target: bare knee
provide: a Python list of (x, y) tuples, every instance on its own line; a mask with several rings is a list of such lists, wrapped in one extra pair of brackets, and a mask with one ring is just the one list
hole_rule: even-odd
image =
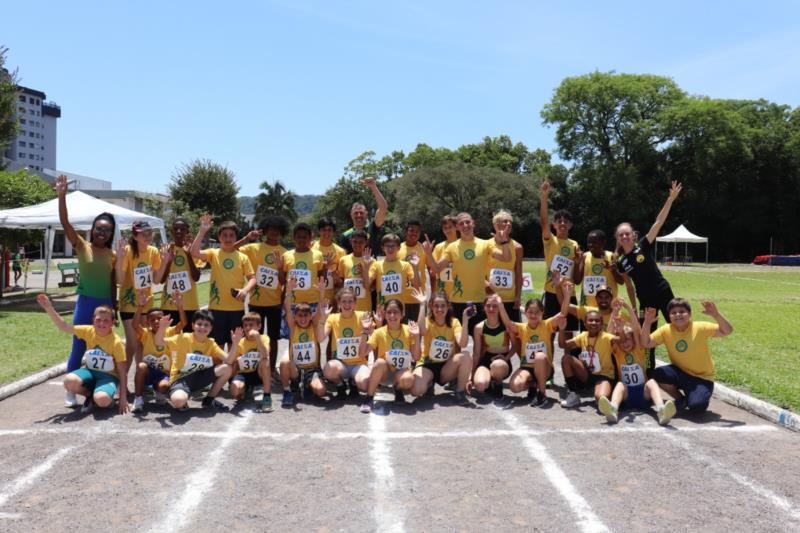
[(100, 392), (93, 394), (93, 401), (98, 407), (105, 408), (111, 405), (113, 398), (105, 392)]
[(188, 402), (188, 395), (183, 391), (176, 391), (170, 395), (170, 401), (174, 408), (182, 408), (186, 406)]

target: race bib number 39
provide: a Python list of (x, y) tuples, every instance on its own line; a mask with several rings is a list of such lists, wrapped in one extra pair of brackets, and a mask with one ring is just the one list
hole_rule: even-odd
[(311, 272), (308, 270), (292, 269), (288, 271), (288, 276), (296, 280), (298, 289), (311, 289)]
[(495, 268), (490, 271), (490, 281), (492, 288), (509, 289), (513, 287), (514, 281), (513, 271), (504, 269)]
[(449, 358), (453, 351), (453, 342), (448, 341), (441, 339), (433, 339), (431, 343), (429, 357), (435, 361), (445, 361)]
[(533, 343), (526, 343), (525, 348), (525, 363), (529, 364), (533, 364), (535, 357), (536, 352), (543, 352), (547, 356), (547, 351), (545, 342), (535, 342)]
[(191, 281), (187, 271), (183, 271), (181, 272), (171, 272), (168, 276), (168, 288), (170, 293), (177, 291), (184, 293), (190, 291), (192, 287)]
[(306, 342), (304, 343), (294, 343), (292, 346), (292, 354), (295, 365), (302, 366), (306, 366), (313, 365), (316, 360), (316, 348), (314, 342)]
[(353, 290), (356, 298), (359, 299), (365, 298), (365, 294), (363, 280), (359, 278), (344, 279), (344, 286), (349, 287)]
[(96, 347), (95, 349), (91, 349), (85, 352), (85, 362), (87, 369), (92, 370), (106, 372), (112, 372), (115, 367), (113, 356)]
[(360, 341), (360, 337), (338, 337), (336, 345), (336, 358), (342, 361), (349, 361), (358, 358), (358, 352)]
[(392, 366), (393, 367), (398, 370), (403, 370), (411, 367), (411, 352), (407, 350), (393, 349), (387, 352), (387, 358)]
[(388, 274), (382, 276), (381, 279), (382, 294), (385, 296), (400, 295), (402, 287), (401, 282), (401, 274)]
[(584, 293), (589, 296), (594, 296), (599, 286), (607, 285), (605, 276), (588, 276), (584, 278), (583, 283)]
[(213, 366), (213, 361), (212, 357), (206, 355), (193, 353), (191, 354), (187, 354), (181, 373), (185, 375), (200, 371)]
[(644, 385), (645, 381), (644, 372), (639, 364), (632, 364), (630, 365), (621, 365), (622, 381), (624, 385), (634, 387)]
[(256, 371), (259, 363), (261, 359), (261, 354), (257, 351), (252, 351), (241, 355), (237, 360), (238, 366), (240, 371), (245, 373), (252, 372)]
[(572, 260), (564, 256), (556, 255), (553, 259), (550, 266), (550, 271), (553, 272), (557, 271), (564, 277), (568, 279), (572, 279), (572, 275), (574, 264)]
[(152, 286), (152, 270), (150, 266), (141, 266), (143, 267), (134, 268), (133, 273), (134, 289), (144, 289), (148, 288)]

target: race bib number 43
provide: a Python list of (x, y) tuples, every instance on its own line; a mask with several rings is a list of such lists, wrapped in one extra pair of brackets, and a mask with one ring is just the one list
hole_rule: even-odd
[(360, 337), (340, 337), (337, 339), (336, 350), (336, 358), (342, 361), (349, 361), (358, 358), (358, 352), (360, 341)]
[(191, 281), (187, 271), (183, 271), (181, 272), (171, 272), (168, 276), (168, 288), (170, 293), (177, 291), (184, 293), (190, 291), (192, 287)]
[(403, 370), (411, 367), (411, 352), (407, 350), (394, 349), (387, 351), (387, 358), (391, 366), (398, 370)]
[(106, 372), (111, 372), (114, 370), (115, 366), (114, 360), (112, 355), (98, 348), (94, 348), (85, 352), (85, 362), (87, 369), (92, 370)]
[(536, 352), (543, 352), (547, 356), (547, 351), (545, 342), (536, 342), (530, 343), (531, 342), (525, 344), (525, 364), (533, 364), (535, 357)]
[(143, 267), (134, 268), (133, 273), (134, 289), (144, 289), (148, 288), (152, 286), (152, 270), (150, 266), (141, 266)]
[(381, 281), (382, 293), (385, 296), (400, 295), (402, 286), (401, 283), (401, 274), (386, 274), (381, 277)]

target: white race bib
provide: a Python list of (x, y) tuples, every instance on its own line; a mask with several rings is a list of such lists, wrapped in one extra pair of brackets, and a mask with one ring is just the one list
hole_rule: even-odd
[(152, 286), (152, 270), (150, 266), (141, 266), (143, 267), (134, 268), (133, 273), (133, 281), (135, 289), (144, 289), (148, 288)]
[(191, 279), (190, 279), (188, 271), (183, 271), (179, 272), (170, 272), (168, 276), (167, 286), (169, 295), (176, 290), (182, 293), (190, 291), (192, 287)]
[(412, 360), (411, 353), (409, 350), (392, 349), (387, 352), (387, 358), (391, 366), (398, 370), (410, 369)]
[(592, 373), (598, 373), (601, 369), (600, 358), (598, 353), (594, 352), (582, 351), (580, 354), (580, 359), (587, 367)]
[(512, 271), (506, 269), (494, 268), (490, 270), (490, 283), (492, 287), (500, 289), (509, 289), (513, 287), (514, 281), (514, 276)]
[(547, 352), (546, 344), (543, 340), (539, 342), (532, 342), (526, 343), (525, 348), (525, 364), (533, 364), (535, 357), (536, 352), (542, 352), (546, 355), (548, 355)]
[(202, 354), (191, 353), (186, 355), (185, 361), (180, 373), (186, 375), (203, 370), (207, 368), (211, 368), (213, 365), (213, 357)]
[(439, 277), (443, 282), (448, 283), (453, 281), (452, 265), (448, 262), (448, 266), (444, 269), (439, 272)]
[(288, 276), (295, 279), (297, 283), (297, 289), (303, 290), (312, 288), (311, 281), (311, 272), (308, 270), (292, 269), (288, 271)]
[(360, 337), (337, 337), (336, 352), (336, 359), (343, 361), (349, 361), (358, 358), (358, 354), (360, 341)]
[(86, 351), (84, 356), (86, 367), (90, 370), (108, 372), (112, 372), (115, 367), (113, 356), (98, 348), (94, 348)]
[(264, 265), (259, 265), (257, 271), (257, 285), (269, 289), (274, 289), (278, 287), (279, 283), (279, 274), (277, 270), (267, 267)]
[(645, 382), (645, 376), (641, 366), (638, 364), (631, 364), (629, 365), (621, 365), (622, 381), (624, 385), (633, 387), (638, 386), (643, 386)]
[(344, 287), (350, 287), (354, 292), (356, 299), (361, 299), (366, 297), (364, 288), (363, 279), (359, 278), (350, 278), (344, 280)]
[(237, 360), (239, 369), (241, 373), (247, 373), (256, 371), (259, 363), (261, 359), (261, 354), (257, 351), (252, 351), (246, 353), (239, 356)]
[(595, 296), (598, 286), (607, 285), (607, 281), (605, 276), (586, 276), (583, 281), (583, 287), (584, 293), (588, 296)]
[(385, 296), (389, 296), (400, 295), (402, 287), (400, 274), (386, 274), (381, 277), (382, 294)]
[(170, 367), (170, 361), (169, 357), (165, 354), (160, 356), (152, 355), (145, 355), (142, 360), (147, 364), (149, 368), (163, 372), (167, 372)]
[(564, 278), (572, 280), (572, 275), (574, 264), (572, 260), (566, 257), (560, 255), (556, 255), (553, 259), (550, 266), (550, 272), (558, 271)]
[(434, 361), (441, 362), (447, 360), (453, 352), (453, 342), (442, 339), (433, 339), (430, 346), (429, 357)]
[(296, 343), (292, 344), (292, 348), (293, 362), (298, 366), (310, 366), (314, 364), (317, 358), (316, 353), (316, 347), (314, 342), (304, 342), (300, 343)]

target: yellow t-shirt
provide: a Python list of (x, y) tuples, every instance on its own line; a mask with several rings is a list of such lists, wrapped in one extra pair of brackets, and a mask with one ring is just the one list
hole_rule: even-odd
[(331, 330), (331, 353), (333, 357), (339, 360), (346, 365), (362, 365), (368, 362), (366, 357), (358, 357), (359, 347), (361, 335), (363, 330), (361, 322), (364, 313), (356, 310), (351, 317), (347, 318), (342, 317), (340, 313), (333, 313), (327, 317), (326, 324)]
[(611, 251), (605, 251), (603, 258), (595, 258), (590, 252), (584, 259), (584, 275), (581, 287), (582, 295), (586, 305), (597, 307), (596, 297), (593, 292), (601, 285), (606, 285), (611, 291), (613, 297), (616, 297), (618, 292), (618, 284), (611, 271), (604, 266), (604, 260), (609, 262), (609, 264), (613, 264), (613, 259)]
[[(427, 278), (426, 274), (427, 270), (427, 262), (426, 255), (419, 241), (418, 243), (412, 247), (408, 247), (406, 243), (402, 241), (397, 257), (403, 261), (407, 261), (408, 255), (414, 253), (419, 257), (418, 267), (420, 279), (420, 288), (424, 293), (427, 289)], [(405, 295), (410, 296), (411, 292), (411, 285), (409, 284), (404, 292)]]
[(556, 317), (552, 317), (540, 321), (536, 328), (532, 328), (526, 323), (516, 323), (515, 335), (521, 340), (520, 351), (520, 365), (523, 367), (532, 367), (536, 353), (541, 351), (545, 353), (552, 365), (554, 355), (552, 333), (556, 331), (555, 321)]
[(368, 342), (374, 349), (375, 357), (385, 359), (389, 364), (391, 370), (407, 369), (411, 369), (413, 365), (412, 356), (412, 349), (416, 344), (417, 340), (410, 332), (407, 325), (402, 324), (399, 331), (390, 332), (387, 325), (377, 328), (371, 335)]
[[(139, 335), (139, 340), (142, 345), (143, 360), (151, 369), (158, 370), (165, 373), (169, 373), (171, 364), (170, 360), (170, 356), (167, 352), (167, 346), (156, 346), (155, 341), (155, 333), (148, 328), (144, 328)], [(182, 332), (177, 326), (172, 326), (167, 328), (165, 334), (165, 338), (174, 336)]]
[(284, 255), (284, 271), (288, 277), (296, 277), (298, 284), (294, 292), (294, 299), (295, 303), (318, 303), (319, 297), (316, 287), (319, 276), (324, 273), (324, 258), (321, 251), (312, 249), (305, 252), (297, 252), (294, 250), (287, 251)]
[(170, 384), (181, 378), (213, 366), (222, 362), (227, 354), (217, 344), (213, 338), (208, 337), (203, 341), (199, 341), (195, 338), (194, 333), (181, 333), (174, 336), (165, 338), (167, 349), (171, 355)]
[(614, 336), (606, 332), (600, 332), (597, 337), (590, 338), (588, 332), (584, 331), (572, 339), (581, 347), (580, 359), (588, 366), (590, 372), (595, 375), (601, 375), (613, 380), (615, 377), (615, 371), (612, 359), (612, 340)]
[[(152, 294), (152, 286), (160, 282), (154, 278), (161, 264), (161, 257), (157, 248), (150, 244), (135, 257), (130, 245), (126, 245), (126, 253), (123, 264), (124, 272), (124, 279), (119, 291), (119, 312), (132, 313), (136, 311), (136, 291), (145, 290), (148, 295)], [(148, 310), (153, 306), (151, 301), (144, 310)]]
[[(239, 373), (249, 373), (256, 372), (261, 359), (261, 354), (258, 348), (257, 342), (243, 337), (237, 345), (237, 357), (236, 362)], [(268, 350), (270, 341), (267, 334), (260, 335), (264, 347)]]
[(290, 358), (299, 369), (314, 369), (320, 367), (319, 348), (314, 327), (310, 324), (306, 329), (296, 325), (292, 331), (290, 337)]
[[(346, 255), (347, 251), (335, 243), (325, 246), (318, 241), (314, 241), (311, 247), (313, 250), (317, 250), (321, 252), (323, 256), (323, 260), (325, 260), (329, 257), (332, 257), (334, 264), (338, 267), (340, 259)], [(325, 296), (329, 302), (332, 302), (334, 297), (334, 285), (333, 274), (330, 272), (326, 272), (326, 285)]]
[(371, 311), (372, 304), (371, 301), (371, 293), (368, 287), (364, 287), (363, 277), (357, 266), (363, 264), (363, 257), (354, 257), (352, 253), (342, 257), (339, 262), (338, 271), (338, 275), (342, 278), (344, 287), (350, 287), (356, 292), (356, 310), (361, 311)]
[(465, 241), (461, 239), (447, 245), (444, 250), (442, 257), (453, 264), (453, 284), (452, 301), (458, 303), (464, 303), (469, 301), (482, 302), (485, 297), (485, 287), (484, 283), (487, 267), (495, 246), (494, 241), (481, 239), (477, 237), (470, 241)]
[(116, 363), (124, 363), (126, 359), (125, 346), (123, 342), (116, 333), (112, 331), (109, 335), (101, 336), (97, 335), (96, 331), (92, 325), (79, 325), (73, 327), (74, 335), (78, 338), (86, 342), (86, 351), (84, 355), (84, 362), (86, 369), (108, 373), (119, 379)]
[(281, 245), (273, 246), (263, 242), (249, 244), (241, 247), (240, 251), (249, 258), (256, 277), (256, 284), (250, 295), (249, 305), (263, 307), (280, 305), (282, 301), (282, 287), (278, 270), (273, 267), (274, 259), (274, 254), (282, 256), (286, 253), (286, 249)]
[(552, 271), (557, 270), (568, 280), (574, 281), (574, 272), (575, 268), (574, 261), (575, 252), (578, 247), (578, 243), (571, 239), (560, 239), (553, 234), (550, 239), (543, 239), (543, 243), (547, 272), (545, 286), (545, 291), (554, 294), (555, 290), (551, 283), (552, 275)]
[(671, 323), (660, 327), (650, 336), (658, 344), (665, 344), (671, 362), (690, 375), (707, 380), (713, 380), (715, 376), (715, 366), (708, 345), (708, 339), (714, 336), (720, 328), (717, 324), (704, 321), (691, 321), (685, 332), (679, 332)]
[(237, 250), (226, 252), (221, 249), (205, 249), (203, 253), (211, 267), (209, 302), (208, 306), (209, 310), (234, 311), (240, 311), (244, 309), (244, 302), (238, 300), (232, 295), (231, 290), (243, 288), (249, 278), (254, 275), (252, 264), (245, 254)]
[(460, 338), (462, 331), (462, 327), (459, 319), (453, 318), (450, 326), (445, 325), (439, 326), (435, 321), (426, 316), (426, 333), (423, 340), (422, 347), (422, 356), (416, 366), (420, 366), (426, 363), (444, 363), (455, 353), (459, 351), (458, 339)]
[(620, 381), (627, 387), (640, 387), (644, 386), (646, 379), (647, 360), (646, 351), (642, 348), (635, 348), (629, 352), (625, 351), (620, 346), (615, 346), (612, 353)]
[(502, 261), (490, 256), (486, 274), (486, 278), (493, 288), (496, 294), (500, 296), (503, 302), (513, 302), (516, 296), (516, 286), (522, 281), (516, 279), (515, 267), (517, 255), (516, 246), (517, 242), (511, 239), (509, 243), (509, 247), (511, 252), (511, 259), (508, 261)]
[(382, 304), (391, 299), (397, 299), (404, 303), (418, 303), (407, 292), (406, 288), (413, 280), (413, 269), (410, 263), (398, 260), (390, 261), (384, 259), (372, 263), (370, 267), (370, 282), (375, 284), (378, 295), (378, 303)]
[[(161, 308), (165, 310), (177, 310), (177, 306), (172, 299), (172, 294), (173, 290), (178, 290), (182, 292), (183, 305), (185, 310), (193, 311), (199, 309), (196, 282), (192, 279), (189, 261), (194, 260), (182, 248), (176, 247), (174, 256), (171, 263), (167, 280), (163, 286), (161, 303)], [(206, 263), (200, 260), (196, 260), (195, 264), (199, 269)]]
[[(453, 274), (452, 263), (448, 263), (448, 266), (437, 274), (437, 292), (444, 292), (449, 300), (452, 300), (453, 284)], [(437, 244), (432, 252), (434, 259), (438, 262), (442, 257), (445, 247), (451, 243), (444, 241)]]

